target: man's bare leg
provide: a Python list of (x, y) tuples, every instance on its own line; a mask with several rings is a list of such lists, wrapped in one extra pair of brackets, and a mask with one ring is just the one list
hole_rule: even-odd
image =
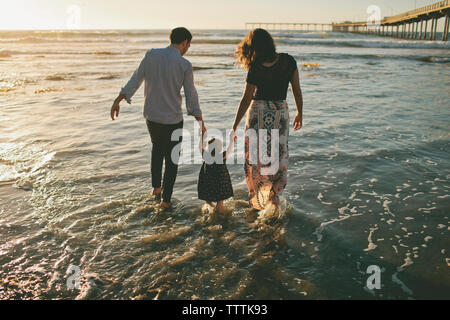
[(162, 195), (161, 194), (161, 188), (155, 188), (154, 187), (153, 192), (152, 194), (156, 196)]

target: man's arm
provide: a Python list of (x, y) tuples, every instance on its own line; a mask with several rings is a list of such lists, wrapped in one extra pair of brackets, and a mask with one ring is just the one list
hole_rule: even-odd
[(140, 87), (145, 77), (145, 62), (147, 55), (146, 54), (139, 66), (135, 71), (130, 79), (126, 85), (121, 90), (119, 96), (115, 100), (111, 109), (111, 117), (114, 121), (114, 116), (118, 117), (120, 109), (120, 103), (124, 98), (131, 105), (131, 98)]
[(194, 116), (196, 120), (202, 123), (202, 133), (205, 134), (206, 130), (203, 120), (199, 102), (198, 94), (194, 83), (193, 70), (192, 65), (190, 62), (188, 68), (184, 75), (183, 86), (186, 100), (186, 104), (187, 114)]

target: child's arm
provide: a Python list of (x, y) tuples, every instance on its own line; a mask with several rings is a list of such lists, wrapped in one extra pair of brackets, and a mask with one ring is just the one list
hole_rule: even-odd
[(201, 133), (201, 136), (199, 140), (199, 147), (198, 145), (200, 153), (202, 156), (203, 158), (204, 146), (204, 133)]
[(230, 132), (229, 140), (230, 142), (226, 151), (223, 158), (224, 160), (228, 158), (228, 156), (232, 153), (234, 146), (234, 144), (235, 132), (233, 131)]

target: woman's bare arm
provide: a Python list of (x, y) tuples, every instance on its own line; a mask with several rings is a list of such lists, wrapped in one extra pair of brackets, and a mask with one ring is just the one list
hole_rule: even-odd
[(236, 132), (236, 130), (240, 123), (243, 117), (247, 111), (249, 107), (255, 92), (257, 86), (247, 83), (245, 89), (244, 93), (237, 111), (233, 127), (234, 132)]
[(302, 128), (303, 122), (302, 124), (303, 116), (303, 99), (302, 92), (300, 86), (299, 74), (298, 69), (294, 72), (294, 73), (290, 82), (296, 105), (297, 109), (297, 114), (293, 123), (294, 129), (296, 131)]

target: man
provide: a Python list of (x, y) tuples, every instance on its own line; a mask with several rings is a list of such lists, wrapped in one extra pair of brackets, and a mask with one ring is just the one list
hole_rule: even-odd
[[(172, 30), (170, 35), (171, 45), (165, 48), (149, 50), (127, 84), (122, 89), (119, 95), (115, 100), (111, 109), (111, 118), (118, 117), (120, 109), (120, 103), (124, 98), (130, 104), (131, 98), (145, 79), (145, 96), (144, 115), (152, 143), (151, 169), (152, 177), (153, 195), (160, 196), (162, 192), (162, 207), (166, 208), (171, 205), (171, 199), (178, 169), (178, 157), (171, 159), (172, 149), (183, 140), (181, 136), (178, 141), (171, 141), (172, 134), (175, 130), (183, 128), (182, 99), (180, 92), (183, 86), (186, 99), (186, 107), (189, 115), (194, 116), (196, 120), (202, 122), (202, 132), (206, 131), (203, 121), (197, 92), (194, 84), (192, 64), (182, 56), (189, 50), (192, 37), (191, 33), (185, 28), (177, 28)], [(165, 163), (165, 168), (162, 189), (161, 182), (163, 160)]]

